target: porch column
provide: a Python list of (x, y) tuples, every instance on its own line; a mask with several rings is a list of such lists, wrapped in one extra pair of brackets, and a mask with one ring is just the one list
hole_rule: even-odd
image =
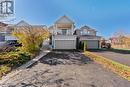
[(57, 35), (57, 24), (55, 24), (55, 29), (54, 32), (55, 30), (55, 35)]
[(72, 31), (72, 36), (74, 32), (74, 24), (72, 24), (72, 29), (71, 27)]

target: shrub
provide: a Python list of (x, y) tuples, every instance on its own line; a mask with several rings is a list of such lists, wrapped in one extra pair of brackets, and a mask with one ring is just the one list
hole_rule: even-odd
[(19, 43), (22, 43), (22, 46), (20, 50), (25, 52), (34, 53), (38, 51), (39, 49), (40, 51), (40, 46), (43, 41), (47, 38), (49, 37), (49, 32), (45, 29), (39, 28), (35, 28), (32, 26), (27, 26), (25, 27), (26, 26), (20, 27), (22, 29), (17, 29), (17, 26), (13, 33), (13, 35), (19, 39)]
[(11, 68), (5, 65), (1, 65), (3, 66), (0, 66), (0, 78), (11, 70)]
[(87, 48), (87, 45), (85, 41), (83, 44), (83, 51), (85, 52)]
[(28, 53), (18, 51), (16, 52), (5, 52), (0, 54), (0, 78), (4, 75), (10, 71), (11, 71), (11, 68), (15, 68), (25, 63), (31, 59), (31, 55)]
[(5, 64), (7, 64), (11, 66), (17, 66), (22, 64), (28, 61), (29, 59), (30, 61), (30, 55), (26, 53), (16, 52), (11, 52), (7, 53), (3, 53), (1, 56), (0, 54), (0, 65)]
[(85, 41), (81, 41), (79, 45), (80, 49), (84, 51), (84, 53), (87, 49), (87, 43)]

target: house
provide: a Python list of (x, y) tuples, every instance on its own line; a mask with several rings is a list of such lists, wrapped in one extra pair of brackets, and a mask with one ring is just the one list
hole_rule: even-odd
[[(14, 25), (8, 24), (8, 25), (3, 23), (2, 25), (0, 22), (0, 33), (1, 37), (0, 35), (0, 40), (5, 41), (11, 41), (18, 40), (16, 37), (12, 36), (12, 31), (13, 33), (14, 29), (22, 29), (26, 27), (31, 27), (32, 29), (32, 27), (36, 29), (40, 28), (41, 29), (46, 29), (48, 28), (44, 25), (31, 25), (23, 20), (19, 22), (16, 24), (12, 24)], [(3, 37), (4, 37), (4, 38), (3, 39)]]
[(6, 27), (9, 25), (1, 22), (0, 23), (0, 42), (4, 42), (5, 38), (5, 33)]
[(63, 16), (57, 20), (53, 25), (49, 27), (49, 30), (52, 35), (52, 40), (51, 38), (52, 45), (52, 49), (68, 49), (66, 50), (72, 49), (76, 49), (76, 40), (77, 36), (75, 35), (73, 35), (75, 30), (75, 24), (71, 19), (66, 16)]
[(96, 30), (89, 27), (85, 25), (86, 26), (83, 26), (79, 29), (76, 30), (75, 33), (77, 36), (78, 34), (79, 42), (86, 42), (87, 46), (87, 49), (99, 49), (100, 47), (101, 36), (97, 36), (97, 31)]
[(16, 40), (16, 38), (11, 35), (13, 30), (14, 30), (13, 27), (14, 26), (10, 24), (6, 24), (1, 22), (0, 25), (0, 42), (3, 42), (11, 40)]
[(49, 30), (52, 36), (51, 39), (52, 49), (77, 49), (80, 44), (80, 42), (86, 42), (87, 44), (87, 49), (99, 49), (100, 47), (101, 36), (97, 36), (97, 32), (96, 30), (89, 27), (85, 25), (86, 26), (83, 26), (79, 29), (75, 29), (75, 24), (71, 19), (66, 16), (63, 16), (57, 20), (53, 25), (49, 27)]

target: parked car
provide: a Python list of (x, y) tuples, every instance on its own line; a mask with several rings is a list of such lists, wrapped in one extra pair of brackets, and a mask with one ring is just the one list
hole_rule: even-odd
[(20, 42), (19, 44), (17, 40), (12, 40), (5, 42), (8, 44), (6, 45), (18, 47), (22, 46), (22, 44)]
[(101, 48), (105, 48), (110, 49), (111, 47), (111, 43), (107, 43), (104, 41), (102, 41), (101, 46)]

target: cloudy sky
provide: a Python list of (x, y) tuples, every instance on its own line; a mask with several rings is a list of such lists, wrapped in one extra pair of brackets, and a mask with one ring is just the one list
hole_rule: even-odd
[(30, 23), (35, 24), (52, 25), (57, 19), (63, 15), (67, 15), (68, 16), (74, 21), (75, 21), (75, 25), (77, 26), (78, 29), (81, 25), (87, 25), (97, 30), (99, 35), (101, 35), (105, 37), (109, 37), (110, 36), (115, 32), (120, 31), (128, 33), (130, 33), (130, 0), (15, 0), (15, 13), (16, 21), (24, 20)]

